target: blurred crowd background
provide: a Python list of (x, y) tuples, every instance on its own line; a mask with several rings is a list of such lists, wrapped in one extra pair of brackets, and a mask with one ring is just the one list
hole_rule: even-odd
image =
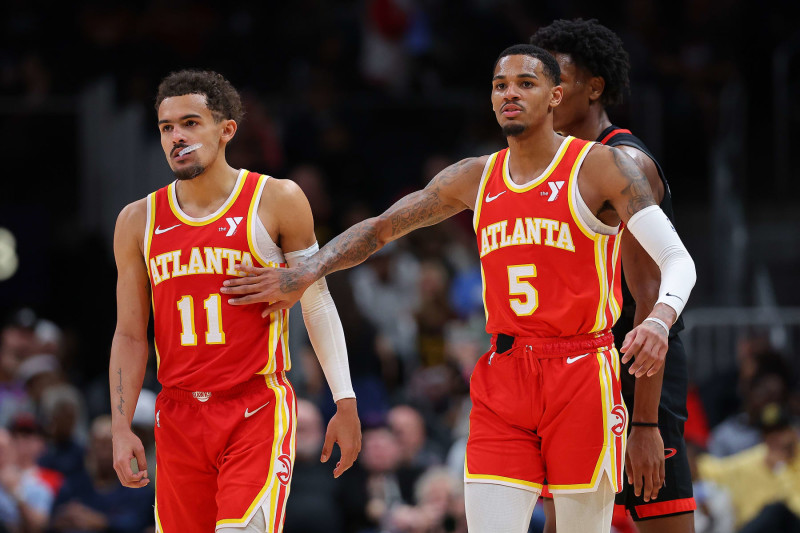
[[(303, 0), (253, 3), (80, 1), (57, 3), (9, 0), (0, 9), (0, 141), (3, 169), (0, 190), (0, 532), (152, 532), (152, 489), (122, 489), (112, 468), (107, 363), (115, 319), (115, 272), (111, 243), (118, 210), (173, 179), (158, 142), (153, 103), (157, 82), (171, 71), (190, 67), (218, 70), (241, 90), (247, 114), (227, 154), (230, 164), (297, 181), (310, 200), (321, 245), (357, 221), (379, 213), (401, 195), (423, 186), (436, 172), (460, 158), (494, 152), (504, 145), (489, 102), (491, 66), (497, 54), (557, 18), (597, 18), (621, 35), (632, 61), (630, 97), (610, 112), (612, 120), (643, 138), (659, 159), (671, 184), (678, 230), (697, 263), (699, 279), (685, 316), (691, 382), (687, 431), (694, 469), (698, 532), (732, 533), (767, 513), (800, 516), (800, 451), (798, 447), (800, 324), (800, 171), (790, 157), (800, 136), (800, 26), (788, 0), (760, 3), (737, 0), (623, 0), (619, 2), (476, 0)], [(365, 438), (359, 462), (338, 481), (318, 459), (327, 420), (336, 411), (296, 308), (291, 321), (292, 380), (299, 392), (297, 457), (285, 528), (286, 533), (465, 533), (462, 477), (469, 408), (468, 381), (475, 361), (487, 348), (477, 251), (469, 212), (395, 242), (358, 268), (328, 277), (345, 331)], [(153, 401), (159, 390), (152, 356), (133, 424), (147, 446), (154, 478)], [(614, 521), (617, 532), (633, 531), (623, 514)], [(541, 507), (536, 508), (530, 531), (541, 531)]]

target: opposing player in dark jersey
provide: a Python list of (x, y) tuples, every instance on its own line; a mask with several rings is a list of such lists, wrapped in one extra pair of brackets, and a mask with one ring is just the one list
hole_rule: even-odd
[[(627, 372), (622, 371), (622, 389), (631, 420), (626, 459), (626, 486), (617, 497), (617, 504), (625, 504), (642, 532), (693, 532), (693, 512), (695, 504), (683, 433), (686, 418), (687, 370), (686, 354), (677, 333), (683, 329), (683, 321), (679, 317), (670, 330), (668, 351), (663, 369), (657, 375), (634, 378)], [(564, 92), (562, 102), (554, 111), (554, 129), (562, 133), (616, 147), (631, 157), (646, 176), (662, 210), (673, 220), (673, 211), (670, 190), (661, 168), (644, 144), (628, 130), (612, 125), (605, 108), (621, 102), (628, 87), (629, 59), (619, 37), (595, 20), (557, 20), (531, 36), (531, 43), (545, 48), (555, 56), (561, 68), (561, 82)], [(628, 332), (647, 317), (658, 297), (660, 275), (657, 266), (629, 232), (623, 232), (621, 253), (623, 266), (623, 311), (613, 330), (616, 343), (620, 345)]]

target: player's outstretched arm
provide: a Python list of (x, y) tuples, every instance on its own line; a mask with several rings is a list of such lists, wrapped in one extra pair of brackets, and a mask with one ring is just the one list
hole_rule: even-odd
[(243, 305), (261, 302), (273, 302), (265, 309), (264, 314), (293, 305), (313, 282), (330, 273), (358, 265), (386, 244), (422, 227), (433, 225), (465, 209), (473, 207), (486, 157), (463, 160), (448, 167), (441, 172), (423, 189), (410, 194), (401, 199), (382, 214), (356, 224), (332, 240), (300, 266), (286, 269), (241, 268), (251, 276), (227, 280), (221, 291), (226, 294), (239, 296), (228, 301), (234, 305)]
[[(112, 343), (109, 369), (114, 467), (121, 483), (126, 487), (139, 488), (149, 484), (144, 446), (131, 430), (131, 424), (146, 369), (148, 346), (146, 332), (150, 309), (149, 280), (142, 251), (146, 214), (146, 200), (141, 200), (125, 207), (118, 217), (114, 240), (114, 252), (118, 271), (117, 294), (117, 324)], [(131, 459), (136, 458), (139, 472), (132, 472)]]
[(627, 228), (659, 267), (661, 278), (658, 301), (643, 322), (627, 335), (621, 350), (624, 354), (623, 362), (636, 358), (629, 371), (637, 377), (655, 375), (663, 365), (667, 348), (668, 331), (683, 309), (696, 279), (694, 264), (670, 221), (657, 205), (646, 177), (631, 159), (620, 150), (599, 145), (590, 152), (584, 164), (579, 183), (582, 195), (594, 212), (600, 214), (606, 209), (613, 210), (625, 224)]
[[(346, 344), (342, 324), (325, 279), (322, 278), (309, 286), (300, 299), (304, 322), (311, 342), (337, 406), (337, 412), (329, 422), (320, 461), (326, 462), (331, 454), (334, 444), (338, 444), (341, 451), (341, 458), (334, 470), (334, 477), (338, 477), (353, 465), (361, 449), (361, 425), (358, 417), (356, 400), (351, 381)], [(300, 188), (293, 181), (270, 179), (262, 199), (259, 211), (262, 221), (269, 217), (289, 267), (300, 266), (319, 249), (314, 232), (313, 216), (308, 200)]]

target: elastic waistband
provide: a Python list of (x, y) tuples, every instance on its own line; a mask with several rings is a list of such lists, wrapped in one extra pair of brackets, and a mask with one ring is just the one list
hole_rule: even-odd
[(523, 354), (530, 354), (537, 358), (558, 358), (589, 353), (597, 353), (609, 350), (613, 347), (614, 339), (611, 330), (607, 330), (586, 334), (562, 337), (515, 337), (504, 334), (493, 335), (492, 341), (497, 353), (501, 353), (523, 349)]
[(175, 387), (164, 387), (160, 394), (170, 399), (186, 403), (204, 403), (240, 397), (266, 388), (266, 381), (269, 375), (264, 375), (256, 374), (246, 381), (226, 390), (220, 391), (191, 391)]

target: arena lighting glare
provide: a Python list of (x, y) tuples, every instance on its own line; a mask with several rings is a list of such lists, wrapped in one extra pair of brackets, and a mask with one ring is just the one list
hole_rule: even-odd
[(16, 240), (13, 234), (6, 228), (0, 227), (0, 282), (10, 278), (16, 273), (19, 262), (16, 250)]

